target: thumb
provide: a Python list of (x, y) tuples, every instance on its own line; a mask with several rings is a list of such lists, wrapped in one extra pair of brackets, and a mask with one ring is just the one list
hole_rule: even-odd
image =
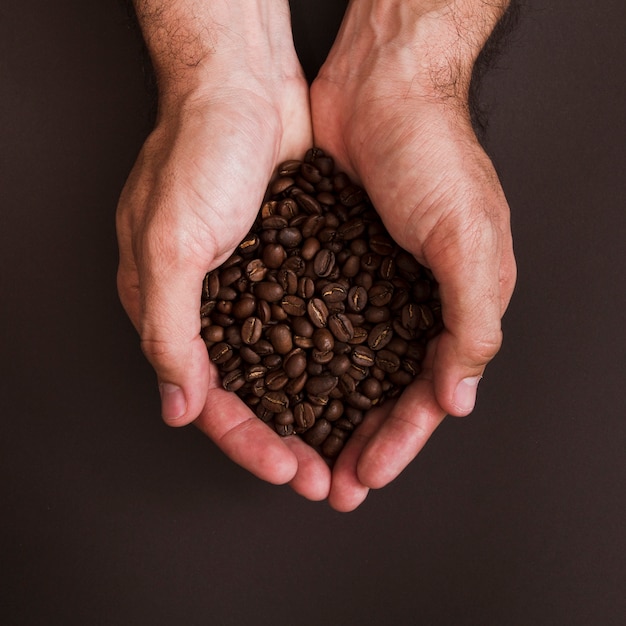
[(436, 397), (439, 404), (450, 415), (467, 416), (474, 408), (478, 386), (486, 366), (498, 352), (502, 343), (501, 320), (503, 312), (502, 279), (500, 247), (494, 240), (477, 243), (475, 239), (471, 250), (465, 250), (457, 257), (465, 261), (451, 264), (447, 271), (439, 271), (437, 276), (439, 283), (444, 329), (435, 342), (436, 348), (433, 365), (433, 378)]
[(199, 310), (204, 272), (192, 263), (171, 263), (164, 258), (147, 255), (144, 271), (140, 273), (140, 289), (142, 300), (139, 328), (142, 350), (157, 373), (162, 409), (162, 416), (165, 422), (173, 426), (183, 426), (193, 421), (201, 412), (205, 403), (210, 381), (209, 359), (206, 347), (200, 335), (200, 314)]

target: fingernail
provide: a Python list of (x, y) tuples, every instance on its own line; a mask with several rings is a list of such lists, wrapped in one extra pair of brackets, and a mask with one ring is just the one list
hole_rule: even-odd
[(455, 391), (453, 401), (454, 406), (462, 413), (466, 414), (471, 412), (475, 406), (477, 387), (482, 377), (483, 376), (476, 376), (463, 379), (458, 385)]
[(159, 388), (161, 397), (162, 409), (162, 417), (166, 420), (175, 420), (181, 417), (186, 411), (186, 401), (182, 390), (179, 386), (169, 383), (160, 383)]

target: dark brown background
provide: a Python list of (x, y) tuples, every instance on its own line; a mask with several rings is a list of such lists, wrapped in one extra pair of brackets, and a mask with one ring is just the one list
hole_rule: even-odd
[[(519, 269), (519, 284), (505, 322), (505, 345), (481, 384), (477, 410), (468, 420), (448, 419), (401, 478), (369, 499), (356, 513), (343, 515), (295, 496), (289, 489), (265, 485), (230, 462), (192, 427), (174, 431), (161, 424), (155, 381), (116, 297), (114, 211), (117, 197), (149, 126), (138, 45), (120, 3), (79, 0), (56, 2), (3, 0), (0, 10), (0, 334), (2, 355), (0, 381), (0, 571), (0, 623), (10, 625), (400, 624), (540, 626), (626, 623), (626, 531), (625, 527), (626, 441), (625, 145), (626, 10), (623, 2), (527, 1), (526, 16), (497, 71), (490, 74), (482, 97), (491, 110), (487, 142), (510, 200)], [(298, 46), (311, 74), (324, 54), (342, 4), (294, 1)]]

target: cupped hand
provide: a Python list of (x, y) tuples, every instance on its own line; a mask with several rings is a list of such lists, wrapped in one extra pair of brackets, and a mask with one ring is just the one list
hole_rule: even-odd
[(395, 478), (415, 456), (447, 414), (463, 416), (473, 411), (477, 386), (486, 366), (499, 349), (502, 340), (501, 319), (512, 295), (516, 272), (509, 221), (509, 208), (492, 164), (474, 135), (464, 97), (435, 95), (420, 83), (412, 55), (391, 44), (354, 54), (356, 33), (344, 30), (310, 91), (315, 144), (331, 153), (339, 164), (364, 186), (393, 238), (421, 263), (431, 269), (439, 285), (445, 329), (430, 345), (422, 373), (393, 406), (386, 405), (371, 412), (349, 441), (334, 468), (329, 502), (340, 510), (352, 510), (366, 497), (369, 488), (380, 488)]
[(276, 483), (290, 482), (296, 491), (316, 500), (327, 496), (330, 481), (328, 468), (302, 442), (284, 441), (264, 424), (233, 394), (224, 391), (200, 334), (199, 306), (204, 275), (225, 260), (247, 233), (254, 220), (275, 167), (280, 161), (302, 154), (312, 144), (307, 85), (300, 71), (279, 80), (275, 90), (268, 79), (264, 83), (252, 76), (236, 81), (230, 77), (242, 75), (240, 71), (218, 73), (200, 90), (162, 106), (156, 128), (145, 142), (118, 203), (117, 225), (120, 254), (118, 285), (121, 301), (139, 333), (143, 351), (156, 371), (162, 402), (162, 416), (169, 425), (185, 425), (193, 421), (234, 460), (263, 479)]

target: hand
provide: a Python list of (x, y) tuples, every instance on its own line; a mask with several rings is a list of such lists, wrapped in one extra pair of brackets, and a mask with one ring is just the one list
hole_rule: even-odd
[[(312, 88), (311, 100), (315, 144), (329, 151), (346, 171), (363, 184), (393, 238), (433, 272), (439, 283), (445, 329), (430, 345), (423, 372), (394, 405), (373, 410), (346, 445), (335, 466), (329, 500), (339, 510), (353, 510), (366, 496), (369, 488), (380, 488), (395, 478), (417, 454), (447, 413), (459, 416), (470, 414), (474, 406), (477, 383), (501, 344), (501, 320), (513, 290), (516, 272), (510, 231), (508, 206), (493, 166), (476, 139), (469, 120), (466, 97), (469, 75), (460, 52), (458, 74), (438, 48), (455, 29), (444, 30), (445, 22), (428, 14), (426, 24), (406, 3), (380, 20), (370, 19), (374, 0), (351, 4), (334, 47)], [(477, 51), (466, 53), (472, 63)], [(428, 31), (436, 24), (436, 34)]]
[[(234, 394), (224, 391), (200, 334), (199, 309), (203, 276), (230, 255), (253, 223), (271, 175), (279, 162), (303, 153), (312, 143), (307, 86), (292, 47), (277, 55), (270, 42), (246, 54), (220, 47), (217, 51), (201, 62), (190, 63), (180, 70), (167, 72), (162, 63), (154, 63), (163, 76), (158, 123), (143, 147), (120, 198), (117, 221), (120, 256), (118, 287), (123, 305), (140, 334), (143, 351), (158, 375), (164, 421), (173, 426), (194, 422), (232, 458), (258, 476), (273, 483), (291, 482), (295, 490), (310, 498), (325, 498), (330, 486), (330, 471), (302, 441), (285, 441), (266, 427)], [(281, 41), (291, 42), (289, 30), (284, 38), (275, 25), (271, 28)], [(283, 9), (278, 22), (288, 28), (288, 13)], [(155, 44), (148, 27), (148, 44), (154, 54)], [(225, 7), (227, 17), (237, 3)], [(258, 42), (260, 36), (247, 38)]]

